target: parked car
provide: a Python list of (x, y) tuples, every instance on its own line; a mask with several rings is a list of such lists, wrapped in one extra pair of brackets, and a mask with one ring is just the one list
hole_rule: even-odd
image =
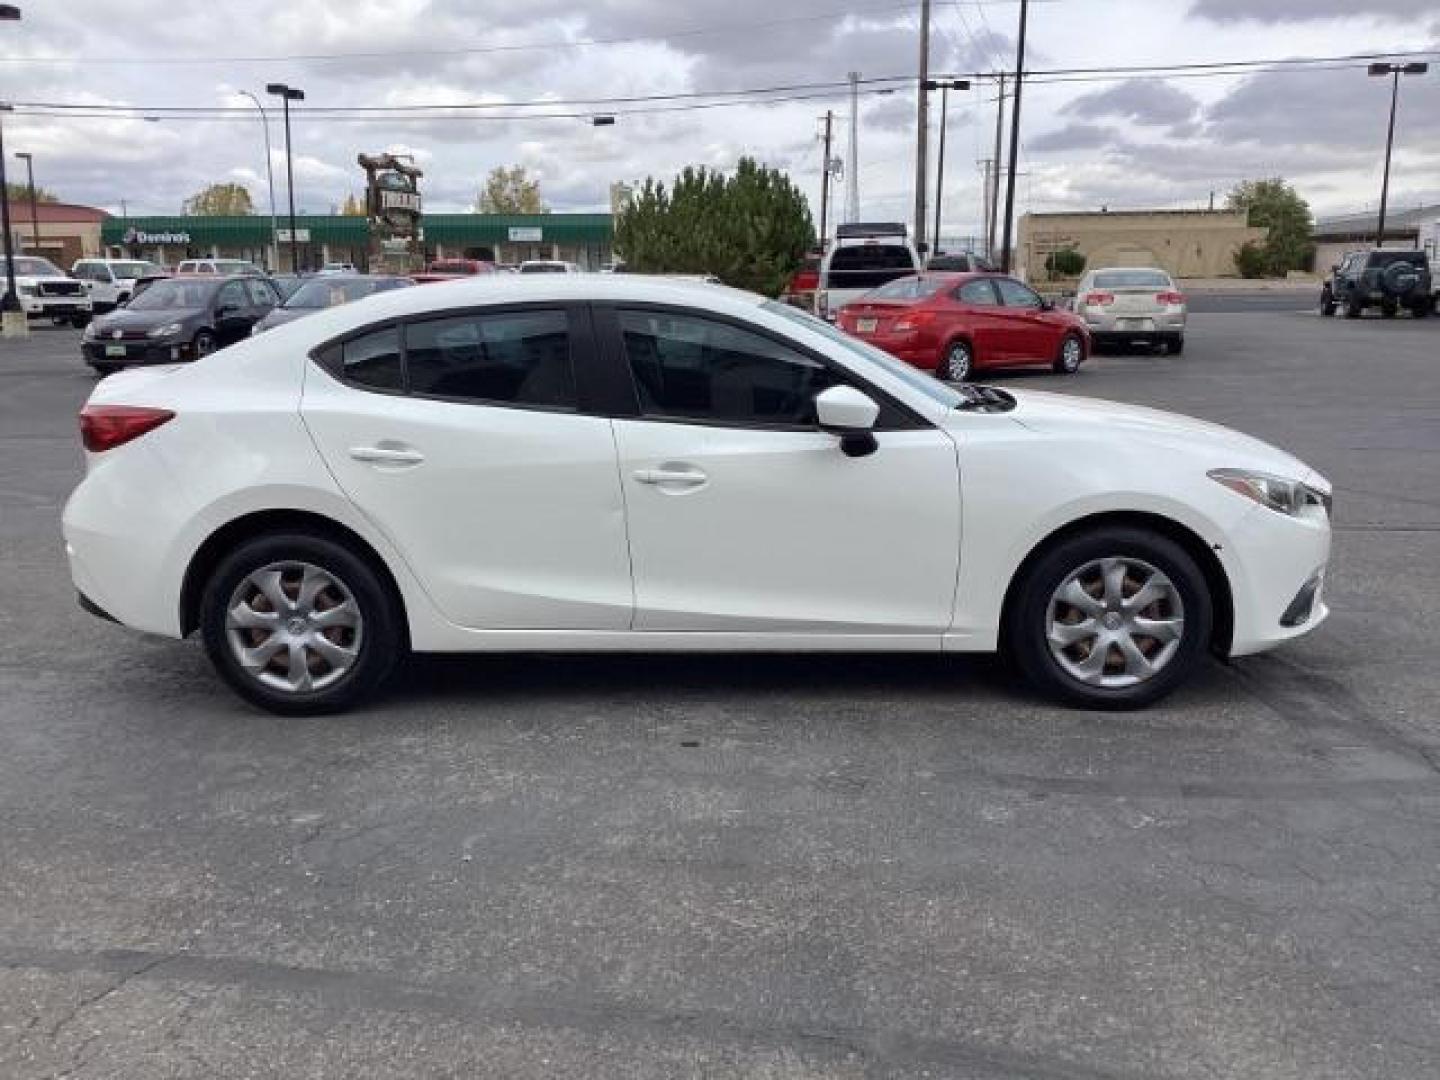
[(1062, 374), (1074, 374), (1089, 355), (1091, 340), (1084, 321), (1071, 312), (1059, 310), (1021, 282), (1005, 275), (936, 273), (900, 278), (841, 308), (836, 324), (844, 331), (946, 381), (964, 382), (977, 370), (1021, 366), (1047, 366)]
[(350, 302), (376, 293), (415, 285), (408, 277), (392, 275), (342, 275), (337, 273), (318, 276), (309, 280), (253, 325), (250, 333), (257, 334), (326, 308)]
[(267, 279), (275, 286), (282, 300), (287, 299), (306, 282), (312, 279), (313, 275), (289, 273), (267, 275)]
[(1076, 313), (1084, 319), (1096, 347), (1134, 343), (1163, 346), (1169, 355), (1183, 352), (1188, 303), (1169, 274), (1160, 268), (1136, 268), (1108, 268), (1087, 271), (1077, 284), (1074, 303)]
[[(92, 303), (81, 282), (68, 276), (47, 259), (37, 256), (15, 255), (13, 259), (14, 269), (14, 291), (27, 319), (50, 319), (57, 324), (69, 323), (77, 327), (83, 326), (91, 319)], [(4, 259), (0, 259), (0, 295), (9, 290), (10, 283)]]
[(816, 293), (819, 285), (821, 264), (823, 260), (823, 254), (819, 251), (807, 253), (803, 258), (800, 266), (791, 277), (782, 293), (782, 300), (807, 311), (814, 311), (816, 306)]
[(840, 309), (874, 289), (901, 278), (921, 273), (921, 260), (908, 239), (905, 225), (897, 223), (848, 223), (837, 226), (837, 235), (822, 259), (816, 293), (816, 313), (833, 321)]
[(1322, 315), (1333, 316), (1337, 308), (1342, 308), (1347, 318), (1358, 318), (1367, 307), (1378, 307), (1383, 317), (1393, 317), (1404, 306), (1417, 318), (1428, 316), (1435, 307), (1429, 263), (1425, 252), (1417, 250), (1378, 249), (1348, 253), (1332, 270), (1330, 277), (1322, 286), (1320, 309)]
[(126, 303), (132, 295), (136, 281), (142, 278), (164, 274), (163, 269), (158, 264), (144, 260), (95, 258), (78, 260), (71, 267), (71, 277), (81, 281), (91, 299), (93, 314), (102, 314)]
[(576, 263), (557, 260), (525, 260), (518, 265), (518, 273), (523, 274), (548, 273), (581, 273), (580, 268)]
[(1230, 430), (1164, 412), (1060, 395), (943, 384), (791, 306), (722, 287), (625, 275), (539, 275), (401, 289), (323, 311), (190, 364), (125, 373), (99, 383), (80, 414), (88, 472), (64, 509), (65, 546), (83, 607), (137, 629), (181, 638), (197, 631), (220, 674), (249, 701), (283, 714), (352, 706), (377, 690), (405, 651), (987, 651), (1002, 647), (1043, 690), (1084, 707), (1135, 707), (1156, 700), (1192, 675), (1208, 650), (1241, 657), (1306, 633), (1327, 615), (1321, 592), (1330, 544), (1330, 483), (1290, 455)]
[(279, 302), (279, 294), (267, 280), (254, 274), (229, 277), (176, 277), (157, 282), (122, 308), (93, 320), (81, 340), (84, 359), (97, 373), (104, 375), (126, 366), (171, 363), (201, 358), (250, 334), (251, 327)]
[(323, 265), (317, 273), (327, 275), (336, 274), (353, 274), (358, 273), (354, 264), (344, 262), (328, 262)]
[(173, 276), (169, 271), (159, 271), (161, 272), (148, 273), (136, 278), (131, 287), (130, 299), (132, 300), (140, 295), (158, 281), (167, 280)]
[(473, 276), (495, 274), (500, 272), (495, 264), (481, 260), (467, 259), (443, 259), (433, 261), (422, 271), (409, 276), (418, 284), (431, 283)]
[(221, 275), (262, 274), (261, 269), (247, 260), (224, 259), (187, 259), (179, 263), (174, 272), (177, 275)]

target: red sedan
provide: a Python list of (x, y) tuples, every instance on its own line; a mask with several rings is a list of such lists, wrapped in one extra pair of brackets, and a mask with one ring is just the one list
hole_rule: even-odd
[(1074, 373), (1090, 352), (1090, 334), (1083, 320), (1071, 312), (1059, 310), (1021, 282), (1005, 275), (982, 273), (955, 273), (902, 277), (841, 308), (837, 321), (841, 329), (947, 381), (963, 381), (979, 369), (1020, 366), (1045, 365), (1060, 373)]

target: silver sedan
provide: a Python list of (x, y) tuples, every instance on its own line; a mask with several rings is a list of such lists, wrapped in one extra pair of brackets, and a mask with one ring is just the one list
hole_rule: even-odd
[(1185, 298), (1166, 271), (1154, 268), (1109, 268), (1088, 271), (1081, 279), (1076, 291), (1075, 310), (1090, 328), (1095, 348), (1136, 342), (1163, 345), (1169, 354), (1179, 354), (1183, 349), (1187, 310)]

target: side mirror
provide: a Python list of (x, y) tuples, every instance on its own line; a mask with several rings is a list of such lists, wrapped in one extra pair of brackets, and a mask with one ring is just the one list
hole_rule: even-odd
[(850, 386), (834, 386), (818, 394), (815, 401), (819, 427), (840, 437), (841, 450), (849, 457), (861, 457), (874, 453), (879, 446), (872, 430), (879, 416), (879, 405), (866, 394)]

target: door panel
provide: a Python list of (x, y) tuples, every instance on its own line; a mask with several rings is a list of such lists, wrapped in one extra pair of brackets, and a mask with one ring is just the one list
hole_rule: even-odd
[(972, 344), (974, 365), (977, 369), (1002, 363), (1008, 359), (1013, 346), (1008, 334), (1009, 326), (990, 278), (970, 280), (951, 292), (951, 299), (958, 316), (953, 320), (956, 329), (966, 329)]
[[(454, 623), (468, 628), (624, 630), (630, 626), (633, 604), (623, 505), (610, 420), (569, 412), (407, 396), (352, 387), (317, 368), (308, 372), (301, 411), (321, 454), (347, 496), (391, 539), (441, 611)], [(527, 363), (523, 328), (496, 335), (460, 335), (452, 320), (425, 345), (426, 363), (449, 371), (452, 385), (500, 386), (496, 365)], [(352, 376), (382, 385), (399, 383), (399, 361), (357, 348), (364, 361), (352, 368)], [(523, 379), (502, 382), (523, 393)], [(543, 364), (554, 363), (549, 342)]]
[(1038, 294), (1021, 283), (1006, 277), (996, 277), (994, 281), (1004, 306), (1001, 313), (1005, 322), (1008, 360), (1017, 363), (1030, 363), (1050, 360), (1054, 352), (1053, 330), (1047, 321)]

